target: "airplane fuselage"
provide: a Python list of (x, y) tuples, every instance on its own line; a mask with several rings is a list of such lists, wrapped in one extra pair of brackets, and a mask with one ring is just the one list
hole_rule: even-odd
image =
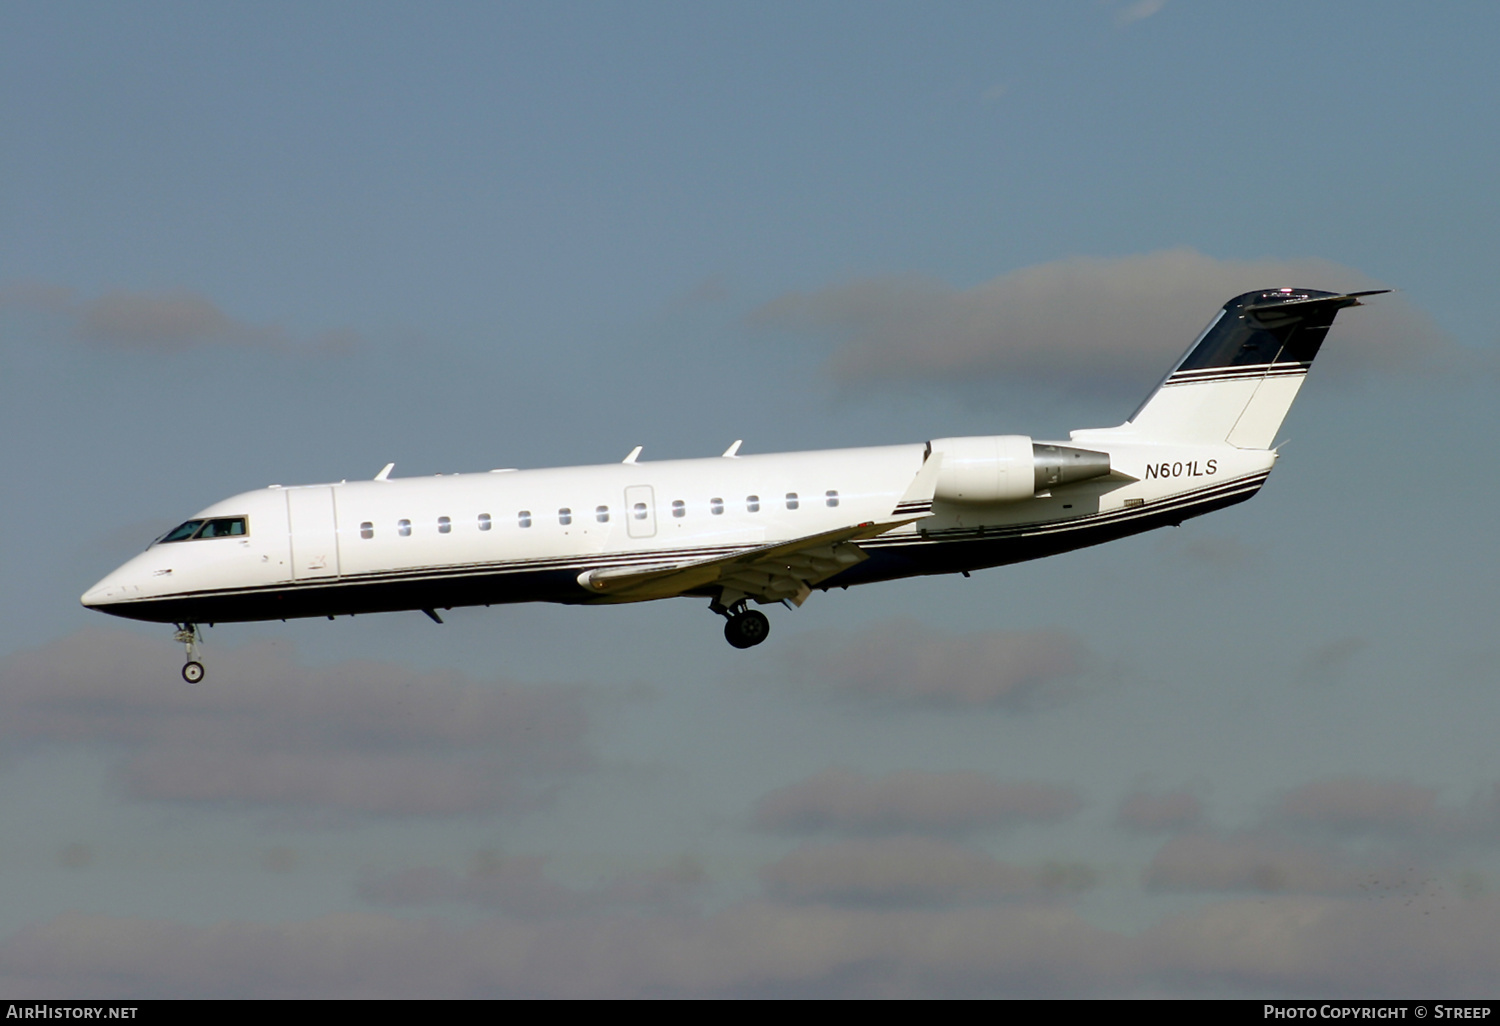
[[(927, 444), (402, 478), (260, 489), (203, 508), (192, 519), (245, 518), (245, 533), (156, 543), (86, 593), (83, 604), (117, 615), (148, 621), (214, 623), (535, 601), (577, 603), (633, 600), (592, 593), (578, 578), (594, 568), (652, 567), (721, 556), (859, 523), (887, 521), (929, 454)], [(1008, 564), (1098, 543), (1196, 516), (1250, 497), (1271, 469), (1275, 453), (1224, 446), (1123, 445), (1109, 451), (1115, 475), (1056, 487), (1039, 496), (999, 503), (933, 502), (930, 515), (860, 543), (870, 557), (817, 585), (822, 589)]]

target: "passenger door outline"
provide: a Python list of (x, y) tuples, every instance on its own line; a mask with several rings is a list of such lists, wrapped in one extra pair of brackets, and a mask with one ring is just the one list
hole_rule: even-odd
[[(657, 531), (654, 498), (654, 489), (649, 485), (638, 485), (625, 488), (625, 510), (628, 535), (632, 538), (642, 539), (654, 537)], [(637, 518), (636, 504), (644, 504), (646, 514), (644, 518)]]

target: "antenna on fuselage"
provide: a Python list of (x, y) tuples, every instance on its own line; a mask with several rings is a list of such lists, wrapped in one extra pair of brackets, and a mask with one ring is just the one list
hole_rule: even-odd
[(375, 481), (387, 481), (395, 465), (394, 461), (385, 465), (381, 471), (374, 478)]
[(643, 445), (636, 445), (631, 451), (622, 461), (623, 464), (635, 464), (643, 449)]
[(723, 458), (732, 458), (736, 456), (743, 440), (735, 440), (727, 450), (722, 455)]

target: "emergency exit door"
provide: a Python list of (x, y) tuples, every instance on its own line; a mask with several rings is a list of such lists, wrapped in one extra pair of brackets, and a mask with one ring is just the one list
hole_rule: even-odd
[(654, 536), (657, 530), (656, 526), (653, 488), (647, 484), (625, 488), (625, 507), (628, 535), (632, 538), (649, 538)]

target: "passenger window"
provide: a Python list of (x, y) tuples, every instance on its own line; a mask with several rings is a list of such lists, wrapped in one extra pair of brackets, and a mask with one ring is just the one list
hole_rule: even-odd
[(480, 531), (490, 531), (492, 522), (490, 514), (484, 513), (478, 515), (478, 527)]
[(571, 509), (566, 507), (559, 509), (558, 517), (560, 524), (566, 526), (571, 524), (572, 520), (572, 513)]
[(632, 510), (634, 518), (638, 520), (645, 520), (648, 516), (648, 511), (647, 504), (639, 502), (633, 505)]
[(724, 511), (724, 503), (722, 498), (715, 497), (710, 500), (710, 510), (713, 515), (722, 515)]
[(360, 538), (367, 540), (372, 539), (374, 535), (373, 522), (363, 522), (360, 526)]
[(402, 537), (407, 537), (411, 535), (411, 521), (407, 519), (402, 519), (398, 521), (398, 535)]
[(754, 513), (759, 511), (760, 507), (760, 500), (758, 495), (751, 495), (746, 497), (746, 507), (748, 512)]
[(798, 494), (794, 492), (788, 492), (785, 497), (785, 502), (787, 510), (796, 510), (799, 506)]
[(681, 518), (685, 516), (685, 502), (682, 500), (674, 500), (672, 503), (672, 515), (677, 518)]
[(606, 523), (610, 520), (609, 511), (609, 507), (601, 505), (596, 508), (596, 520), (600, 523)]
[(835, 490), (830, 490), (825, 493), (827, 507), (837, 507), (839, 504), (839, 493)]
[(451, 518), (444, 516), (438, 518), (438, 532), (444, 534), (451, 533)]
[(528, 528), (532, 526), (532, 516), (531, 511), (527, 510), (518, 511), (518, 523), (521, 528)]

